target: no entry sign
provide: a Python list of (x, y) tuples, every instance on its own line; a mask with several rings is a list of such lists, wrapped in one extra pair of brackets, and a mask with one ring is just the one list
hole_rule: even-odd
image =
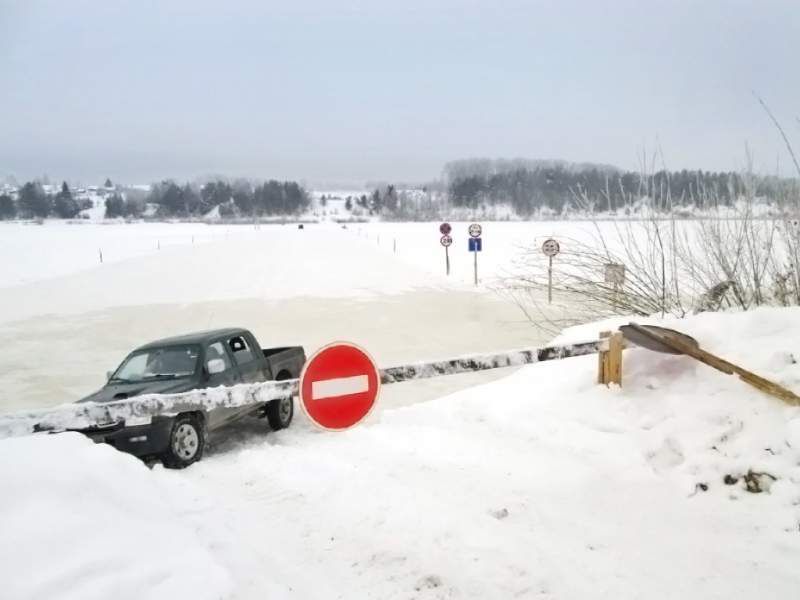
[(343, 430), (358, 424), (366, 417), (374, 406), (380, 389), (380, 378), (378, 369), (371, 357), (361, 348), (353, 344), (345, 342), (338, 342), (321, 348), (305, 364), (299, 383), (301, 404), (308, 418), (317, 425), (327, 430)]

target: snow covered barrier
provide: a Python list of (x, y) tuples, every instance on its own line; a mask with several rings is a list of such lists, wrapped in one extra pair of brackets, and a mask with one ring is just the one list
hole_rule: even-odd
[(388, 384), (411, 380), (476, 371), (517, 366), (550, 360), (581, 356), (598, 352), (599, 341), (581, 342), (559, 346), (550, 346), (537, 349), (529, 349), (481, 355), (475, 355), (446, 360), (420, 363), (396, 367), (381, 370), (381, 384)]
[[(49, 409), (0, 415), (0, 438), (23, 435), (43, 430), (56, 431), (79, 429), (123, 421), (128, 425), (147, 424), (154, 415), (174, 415), (182, 412), (244, 406), (266, 402), (298, 393), (298, 379), (213, 388), (169, 395), (151, 394), (105, 403), (85, 403), (65, 404)], [(599, 342), (592, 341), (490, 354), (465, 356), (458, 358), (400, 366), (381, 370), (381, 383), (387, 384), (459, 373), (517, 366), (538, 362), (580, 356), (597, 352)]]
[(77, 429), (123, 421), (128, 425), (148, 424), (154, 415), (172, 415), (185, 412), (227, 407), (237, 407), (260, 403), (296, 394), (298, 379), (289, 380), (213, 388), (168, 395), (148, 394), (133, 398), (104, 403), (83, 403), (63, 404), (47, 410), (18, 412), (0, 416), (0, 438), (23, 435), (39, 430), (62, 431), (68, 429)]

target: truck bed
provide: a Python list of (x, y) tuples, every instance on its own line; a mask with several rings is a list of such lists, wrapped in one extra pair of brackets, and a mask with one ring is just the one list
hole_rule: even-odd
[(289, 347), (266, 348), (261, 350), (270, 368), (270, 370), (276, 380), (298, 378), (306, 360), (305, 352), (302, 346), (287, 346)]

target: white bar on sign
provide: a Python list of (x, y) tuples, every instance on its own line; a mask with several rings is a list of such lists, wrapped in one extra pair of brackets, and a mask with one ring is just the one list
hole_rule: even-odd
[(312, 399), (315, 400), (365, 392), (369, 390), (369, 382), (367, 374), (349, 377), (339, 378), (312, 382)]

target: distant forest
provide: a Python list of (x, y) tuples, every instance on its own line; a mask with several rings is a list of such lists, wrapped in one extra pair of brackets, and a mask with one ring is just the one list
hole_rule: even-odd
[[(565, 216), (571, 211), (626, 214), (646, 205), (665, 212), (683, 207), (711, 208), (732, 205), (741, 198), (757, 199), (764, 203), (800, 208), (800, 186), (798, 180), (733, 172), (712, 172), (699, 170), (659, 171), (648, 174), (621, 170), (609, 165), (568, 163), (563, 161), (468, 159), (445, 164), (442, 179), (423, 186), (410, 186), (381, 183), (371, 193), (355, 194), (345, 197), (342, 217), (362, 218), (372, 216), (389, 220), (426, 220), (479, 211), (507, 218), (514, 215), (523, 218)], [(70, 188), (65, 181), (60, 187), (45, 181), (30, 181), (21, 186), (8, 184), (0, 185), (0, 219), (40, 219), (50, 217), (70, 219), (89, 215), (86, 211), (104, 203), (106, 218), (164, 218), (193, 219), (207, 216), (225, 219), (254, 219), (264, 217), (301, 215), (313, 207), (310, 193), (296, 182), (271, 180), (256, 183), (246, 179), (228, 180), (218, 179), (201, 183), (178, 183), (166, 180), (147, 186), (118, 186), (108, 180), (100, 187)], [(320, 199), (320, 209), (325, 215), (327, 202), (336, 197), (323, 194)]]
[(644, 198), (649, 198), (656, 208), (666, 210), (676, 206), (695, 206), (699, 207), (728, 206), (741, 197), (753, 197), (771, 200), (792, 200), (797, 204), (798, 180), (746, 175), (734, 172), (711, 172), (699, 170), (659, 171), (646, 175), (640, 173), (620, 170), (606, 165), (574, 164), (558, 161), (499, 160), (475, 159), (448, 163), (445, 168), (448, 198), (453, 206), (475, 208), (504, 204), (512, 207), (517, 214), (525, 216), (545, 209), (560, 213), (567, 207), (613, 212), (621, 211)]
[[(310, 205), (310, 197), (306, 190), (296, 182), (271, 180), (256, 185), (247, 180), (238, 180), (233, 183), (219, 180), (209, 182), (201, 186), (187, 184), (180, 186), (172, 181), (165, 181), (153, 185), (145, 198), (127, 200), (129, 204), (133, 202), (149, 204), (157, 207), (156, 216), (188, 217), (203, 216), (218, 206), (220, 217), (253, 217), (300, 214)], [(131, 206), (126, 206), (125, 211), (131, 216)], [(107, 217), (109, 209), (107, 200)]]
[(17, 189), (0, 193), (0, 219), (39, 219), (51, 217), (70, 219), (79, 217), (81, 212), (94, 206), (93, 198), (99, 197), (105, 205), (105, 217), (110, 218), (139, 218), (145, 216), (160, 218), (191, 218), (203, 216), (216, 208), (220, 217), (239, 217), (244, 218), (300, 214), (307, 209), (311, 202), (309, 193), (296, 182), (271, 180), (257, 184), (242, 179), (234, 182), (212, 181), (203, 185), (187, 184), (180, 185), (170, 180), (154, 184), (146, 191), (139, 188), (118, 187), (106, 180), (105, 185), (88, 193), (85, 188), (71, 189), (65, 181), (57, 193), (54, 186), (36, 181), (28, 182)]

